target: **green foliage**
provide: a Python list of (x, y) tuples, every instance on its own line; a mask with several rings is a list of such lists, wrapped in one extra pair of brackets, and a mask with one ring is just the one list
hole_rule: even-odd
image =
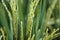
[(60, 35), (60, 30), (59, 32), (60, 28), (60, 0), (52, 0), (54, 1), (50, 0), (1, 0), (0, 3), (0, 39), (2, 36), (2, 39), (0, 40), (55, 40), (53, 39), (59, 40), (60, 38), (59, 39)]

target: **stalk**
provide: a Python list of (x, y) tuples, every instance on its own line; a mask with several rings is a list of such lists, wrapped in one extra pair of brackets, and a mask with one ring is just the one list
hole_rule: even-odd
[[(8, 40), (13, 40), (13, 35), (12, 24), (12, 19), (11, 14), (8, 9), (4, 2), (4, 0), (2, 0), (2, 3), (6, 10), (8, 14), (10, 21), (10, 31), (9, 29), (8, 22), (6, 25), (8, 36)], [(5, 19), (6, 22), (5, 23), (8, 21), (6, 20)], [(10, 34), (11, 34), (11, 35), (10, 36)]]

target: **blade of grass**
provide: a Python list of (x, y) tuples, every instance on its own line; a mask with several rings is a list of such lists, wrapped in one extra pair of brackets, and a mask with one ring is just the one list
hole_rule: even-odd
[(41, 23), (40, 26), (41, 24), (40, 30), (40, 34), (39, 39), (43, 37), (43, 34), (45, 30), (44, 23), (46, 11), (46, 0), (43, 0), (45, 1), (41, 1), (43, 2), (42, 7), (41, 13), (40, 16), (41, 16), (40, 19)]
[[(11, 13), (9, 11), (6, 5), (5, 5), (4, 0), (2, 0), (2, 3), (5, 8), (7, 12), (10, 20), (10, 31), (9, 28), (7, 28), (8, 29), (7, 32), (8, 33), (8, 40), (13, 40), (12, 17), (11, 17)], [(6, 26), (6, 27), (9, 27), (9, 26)], [(6, 22), (8, 21), (6, 20)], [(9, 33), (11, 33), (9, 34)], [(7, 23), (8, 24), (8, 23)], [(11, 35), (10, 35), (11, 34)]]
[(23, 22), (21, 20), (21, 33), (20, 37), (21, 35), (21, 40), (24, 40), (23, 31)]
[[(23, 13), (24, 13), (24, 8), (23, 8), (24, 7), (23, 5), (25, 4), (23, 4), (24, 2), (23, 0), (17, 0), (17, 9), (18, 9), (18, 22), (19, 22), (19, 32), (21, 33), (20, 31), (22, 30), (20, 30), (21, 27), (20, 25), (22, 20), (23, 22), (24, 23), (24, 16)], [(24, 37), (26, 34), (24, 35), (24, 33), (23, 33)], [(21, 37), (21, 36), (18, 36)], [(26, 39), (26, 36), (25, 39)], [(24, 29), (24, 27), (23, 28)], [(22, 2), (21, 1), (22, 1)], [(23, 25), (24, 25), (24, 24)], [(19, 39), (20, 39), (20, 38)]]
[(36, 32), (35, 40), (38, 40), (37, 35), (38, 26), (39, 26), (40, 15), (42, 4), (42, 0), (40, 0), (40, 4), (38, 8), (37, 6), (36, 12), (37, 16), (36, 21), (36, 28), (35, 32)]
[(17, 6), (18, 10), (19, 21), (23, 21), (24, 17), (23, 16), (23, 3), (21, 1), (23, 0), (18, 0), (18, 8)]
[(60, 0), (59, 1), (59, 19), (60, 17)]

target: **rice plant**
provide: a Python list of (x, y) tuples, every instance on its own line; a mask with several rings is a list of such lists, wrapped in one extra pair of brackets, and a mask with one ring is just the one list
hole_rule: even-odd
[(0, 0), (0, 40), (60, 40), (60, 0)]

